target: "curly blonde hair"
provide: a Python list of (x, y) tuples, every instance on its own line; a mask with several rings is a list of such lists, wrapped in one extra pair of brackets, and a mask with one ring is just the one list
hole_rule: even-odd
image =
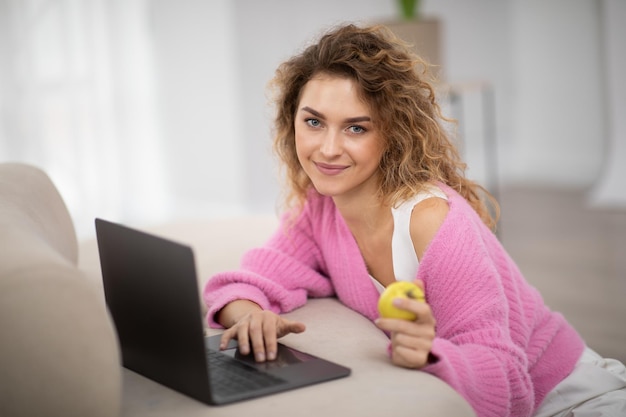
[(350, 23), (324, 34), (319, 41), (279, 66), (270, 85), (275, 91), (274, 151), (282, 162), (286, 172), (287, 192), (285, 198), (287, 205), (302, 205), (313, 185), (299, 163), (296, 151), (294, 121), (303, 88), (310, 79), (321, 73), (352, 79), (358, 85), (361, 97), (371, 108), (374, 122), (384, 141), (384, 152), (379, 166), (380, 178), (378, 193), (382, 201), (394, 205), (419, 192), (427, 182), (438, 181), (446, 184), (461, 194), (475, 210), (488, 227), (495, 228), (499, 210), (496, 200), (485, 188), (465, 177), (466, 164), (461, 160), (459, 153), (442, 124), (451, 120), (443, 116), (435, 96), (429, 65), (409, 50), (408, 45), (399, 39), (383, 26), (358, 27)]

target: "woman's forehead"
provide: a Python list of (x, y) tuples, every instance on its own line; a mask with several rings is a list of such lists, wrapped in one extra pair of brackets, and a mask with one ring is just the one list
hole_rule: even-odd
[[(344, 112), (355, 111), (362, 113), (360, 116), (365, 115), (371, 116), (372, 110), (371, 104), (365, 97), (359, 84), (353, 78), (349, 77), (325, 73), (321, 73), (313, 76), (303, 87), (299, 99), (298, 107), (309, 106), (322, 106)], [(317, 109), (319, 112), (323, 109)]]

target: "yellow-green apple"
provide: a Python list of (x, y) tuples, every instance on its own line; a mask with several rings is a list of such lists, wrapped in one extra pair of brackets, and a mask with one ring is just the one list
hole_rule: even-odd
[(424, 302), (425, 298), (423, 290), (414, 283), (406, 281), (396, 281), (387, 286), (386, 288), (380, 296), (378, 303), (378, 309), (381, 317), (388, 318), (395, 318), (408, 320), (412, 321), (416, 319), (415, 313), (395, 307), (392, 302), (396, 298), (404, 298), (413, 299)]

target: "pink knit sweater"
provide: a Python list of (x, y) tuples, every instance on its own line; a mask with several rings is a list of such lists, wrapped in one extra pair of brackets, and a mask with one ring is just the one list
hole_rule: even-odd
[[(552, 312), (545, 306), (539, 293), (526, 282), (514, 262), (464, 198), (448, 187), (440, 184), (443, 191), (447, 194), (450, 207), (448, 215), (421, 260), (418, 276), (425, 284), (426, 299), (433, 311), (437, 324), (432, 353), (440, 360), (422, 369), (446, 381), (472, 405), (478, 416), (530, 416), (548, 392), (571, 372), (584, 348), (584, 341), (559, 313)], [(204, 298), (208, 307), (207, 322), (214, 327), (220, 326), (213, 319), (216, 312), (231, 301), (242, 298), (254, 301), (263, 308), (279, 313), (290, 311), (305, 304), (308, 297), (325, 297), (335, 295), (347, 306), (372, 320), (378, 318), (377, 303), (379, 293), (372, 283), (357, 245), (349, 229), (330, 198), (311, 194), (303, 211), (295, 220), (283, 217), (283, 227), (272, 236), (264, 247), (253, 249), (243, 256), (240, 270), (220, 273), (210, 279), (204, 291)]]

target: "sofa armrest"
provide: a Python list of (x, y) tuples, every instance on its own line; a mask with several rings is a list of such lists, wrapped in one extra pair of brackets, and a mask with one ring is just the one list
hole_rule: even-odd
[(0, 391), (0, 416), (94, 416), (111, 417), (119, 415), (121, 400), (121, 370), (116, 335), (101, 297), (77, 266), (78, 251), (75, 233), (69, 213), (59, 193), (45, 173), (29, 164), (0, 164), (0, 279), (0, 374), (3, 382)]

